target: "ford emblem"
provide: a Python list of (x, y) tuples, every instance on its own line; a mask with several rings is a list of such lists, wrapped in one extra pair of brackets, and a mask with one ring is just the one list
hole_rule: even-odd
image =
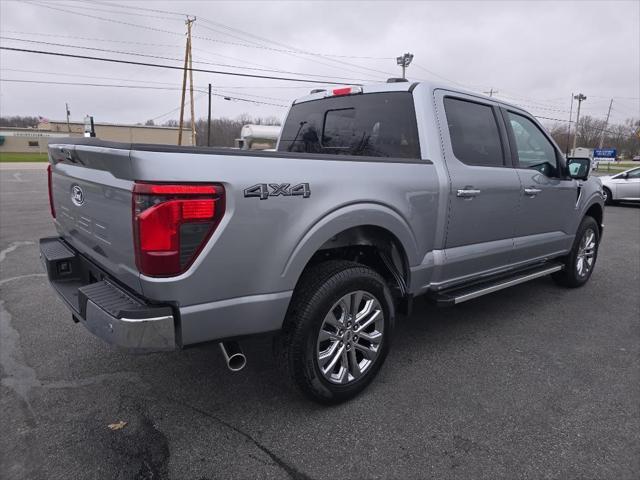
[(84, 193), (82, 189), (79, 185), (73, 185), (71, 191), (71, 199), (73, 203), (77, 206), (81, 206), (83, 205), (85, 201), (84, 197)]

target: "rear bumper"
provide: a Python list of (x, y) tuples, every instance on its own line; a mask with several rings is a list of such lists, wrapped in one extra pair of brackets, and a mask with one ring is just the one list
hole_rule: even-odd
[(111, 344), (136, 352), (145, 352), (174, 350), (177, 346), (176, 336), (177, 316), (170, 306), (153, 304), (131, 293), (120, 286), (106, 273), (57, 237), (40, 239), (40, 254), (52, 287), (65, 302), (72, 312), (74, 318), (82, 323), (93, 334)]

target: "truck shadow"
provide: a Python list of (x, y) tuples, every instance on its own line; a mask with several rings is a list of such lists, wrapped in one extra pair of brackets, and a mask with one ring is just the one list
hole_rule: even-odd
[[(525, 316), (533, 316), (540, 302), (548, 303), (562, 297), (567, 290), (558, 289), (549, 277), (511, 288), (508, 294), (489, 295), (454, 307), (440, 308), (422, 298), (416, 299), (412, 316), (398, 318), (390, 354), (379, 376), (360, 398), (375, 390), (378, 382), (391, 383), (412, 383), (411, 374), (419, 375), (422, 380), (429, 375), (428, 365), (434, 362), (439, 355), (454, 355), (465, 345), (493, 336), (516, 316), (522, 316), (522, 310), (530, 311)], [(159, 378), (159, 383), (151, 381), (168, 394), (165, 378), (169, 377), (179, 382), (169, 390), (179, 398), (194, 400), (200, 405), (203, 400), (209, 408), (230, 413), (241, 408), (253, 409), (257, 404), (262, 408), (285, 409), (289, 415), (297, 410), (307, 412), (325, 409), (306, 400), (293, 389), (272, 355), (272, 338), (250, 338), (242, 343), (247, 359), (247, 368), (235, 374), (227, 369), (216, 343), (199, 345), (171, 355), (159, 355), (145, 369), (152, 378)], [(407, 364), (424, 366), (407, 372)]]

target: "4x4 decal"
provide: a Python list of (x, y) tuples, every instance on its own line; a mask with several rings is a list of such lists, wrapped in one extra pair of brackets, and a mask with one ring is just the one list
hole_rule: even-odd
[(261, 183), (244, 189), (244, 197), (258, 197), (262, 200), (266, 200), (270, 197), (281, 196), (301, 196), (304, 198), (309, 198), (311, 194), (309, 183), (301, 183), (291, 187), (289, 183), (278, 184), (274, 183)]

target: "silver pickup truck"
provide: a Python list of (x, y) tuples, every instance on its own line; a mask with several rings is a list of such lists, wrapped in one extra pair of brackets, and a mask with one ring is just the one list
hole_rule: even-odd
[(376, 376), (389, 350), (396, 317), (410, 312), (413, 297), (425, 294), (440, 305), (453, 305), (549, 274), (561, 285), (578, 288), (592, 275), (603, 227), (603, 194), (598, 178), (589, 178), (589, 159), (566, 159), (536, 119), (521, 109), (494, 99), (433, 84), (395, 82), (317, 91), (292, 102), (275, 152), (103, 142), (98, 139), (64, 139), (49, 146), (49, 187), (51, 211), (59, 236), (40, 240), (41, 255), (53, 287), (71, 309), (73, 319), (107, 342), (134, 351), (172, 350), (211, 341), (219, 343), (231, 369), (238, 370), (246, 363), (239, 342), (246, 336), (273, 333), (276, 358), (302, 392), (320, 403), (336, 403), (355, 396)]

